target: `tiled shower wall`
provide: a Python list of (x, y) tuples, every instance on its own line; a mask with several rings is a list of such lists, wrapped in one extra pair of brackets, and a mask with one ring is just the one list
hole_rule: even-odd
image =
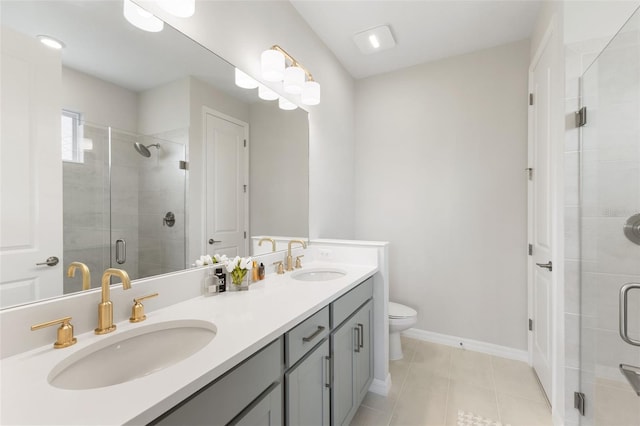
[[(152, 154), (150, 158), (139, 156), (139, 198), (138, 202), (139, 220), (139, 270), (140, 276), (156, 275), (185, 269), (186, 226), (185, 221), (185, 171), (179, 168), (179, 161), (185, 159), (185, 147), (188, 141), (188, 129), (184, 128), (160, 134), (156, 138), (144, 137), (140, 139), (144, 144), (159, 143), (160, 149), (151, 148)], [(165, 224), (163, 220), (168, 211), (175, 214), (175, 224), (171, 227)]]
[[(618, 335), (618, 290), (627, 281), (640, 281), (640, 247), (631, 245), (622, 234), (622, 225), (628, 216), (640, 210), (640, 183), (639, 102), (640, 48), (637, 30), (620, 33), (589, 71), (589, 76), (584, 83), (587, 96), (583, 101), (588, 108), (588, 121), (580, 150), (580, 137), (574, 123), (574, 113), (579, 109), (579, 78), (605, 46), (607, 40), (593, 40), (567, 46), (566, 55), (567, 88), (566, 99), (567, 132), (565, 143), (565, 227), (566, 231), (565, 288), (566, 364), (565, 368), (566, 412), (566, 425), (640, 425), (640, 402), (618, 370), (620, 361), (640, 366), (640, 351), (622, 341)], [(640, 333), (640, 297), (635, 297), (630, 304), (632, 330)], [(573, 407), (573, 392), (579, 390), (586, 394), (586, 416), (581, 418)], [(580, 173), (583, 181), (581, 211), (580, 206)]]

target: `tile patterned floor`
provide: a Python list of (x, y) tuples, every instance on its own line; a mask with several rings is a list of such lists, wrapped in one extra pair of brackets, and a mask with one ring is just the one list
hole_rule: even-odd
[(470, 412), (481, 417), (512, 426), (543, 426), (552, 425), (550, 409), (531, 368), (525, 363), (456, 348), (416, 340), (403, 337), (404, 359), (390, 362), (390, 370), (392, 378), (392, 389), (387, 397), (368, 393), (353, 420), (351, 426), (430, 426), (457, 425), (458, 411)]

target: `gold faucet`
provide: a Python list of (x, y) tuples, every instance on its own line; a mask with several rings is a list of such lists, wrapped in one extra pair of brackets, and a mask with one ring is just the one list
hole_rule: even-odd
[(79, 262), (72, 262), (69, 266), (67, 272), (67, 276), (70, 278), (74, 278), (76, 269), (79, 268), (82, 273), (82, 289), (87, 290), (91, 288), (91, 284), (90, 271), (86, 264)]
[(293, 271), (293, 261), (291, 253), (291, 247), (293, 243), (296, 243), (301, 244), (304, 249), (306, 249), (306, 244), (304, 241), (300, 240), (290, 240), (288, 244), (288, 253), (286, 259), (286, 271)]
[(113, 324), (113, 305), (110, 299), (110, 276), (116, 276), (121, 279), (124, 291), (131, 288), (130, 279), (126, 271), (120, 269), (108, 268), (103, 273), (101, 282), (102, 288), (102, 300), (98, 307), (98, 328), (94, 329), (95, 333), (99, 335), (109, 333), (116, 329), (116, 325)]
[(268, 237), (264, 237), (259, 240), (258, 245), (261, 246), (263, 241), (270, 241), (272, 245), (272, 252), (275, 252), (276, 250), (276, 243), (274, 239)]

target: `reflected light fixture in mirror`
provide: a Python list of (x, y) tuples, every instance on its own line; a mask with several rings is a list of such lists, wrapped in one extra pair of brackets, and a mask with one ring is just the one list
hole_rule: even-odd
[(297, 107), (297, 105), (283, 97), (279, 97), (279, 108), (283, 110), (295, 110)]
[(258, 94), (259, 98), (265, 100), (270, 101), (279, 99), (279, 95), (275, 92), (269, 88), (263, 85), (259, 85), (258, 90)]
[(195, 0), (157, 0), (158, 4), (162, 9), (171, 14), (177, 17), (184, 18), (190, 17), (194, 14), (195, 8)]
[(242, 71), (235, 67), (235, 84), (239, 87), (246, 89), (254, 89), (258, 87), (258, 82), (254, 79)]
[[(283, 81), (283, 90), (287, 93), (301, 96), (299, 101), (306, 105), (318, 105), (320, 102), (320, 85), (314, 79), (311, 73), (294, 58), (277, 44), (268, 49), (261, 54), (261, 62), (262, 78), (267, 81), (272, 82)], [(287, 67), (287, 60), (289, 64)]]
[(127, 21), (139, 29), (150, 32), (159, 32), (163, 30), (164, 26), (164, 22), (139, 6), (135, 4), (130, 0), (123, 0), (123, 14)]

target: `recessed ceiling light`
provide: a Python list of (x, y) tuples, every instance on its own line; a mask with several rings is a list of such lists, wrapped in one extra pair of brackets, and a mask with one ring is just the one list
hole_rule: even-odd
[(49, 47), (55, 49), (59, 50), (65, 47), (64, 43), (50, 36), (46, 35), (37, 35), (36, 37), (40, 42)]
[(353, 37), (354, 41), (362, 53), (369, 54), (385, 50), (394, 47), (396, 43), (389, 26), (379, 26), (362, 32), (356, 33)]

